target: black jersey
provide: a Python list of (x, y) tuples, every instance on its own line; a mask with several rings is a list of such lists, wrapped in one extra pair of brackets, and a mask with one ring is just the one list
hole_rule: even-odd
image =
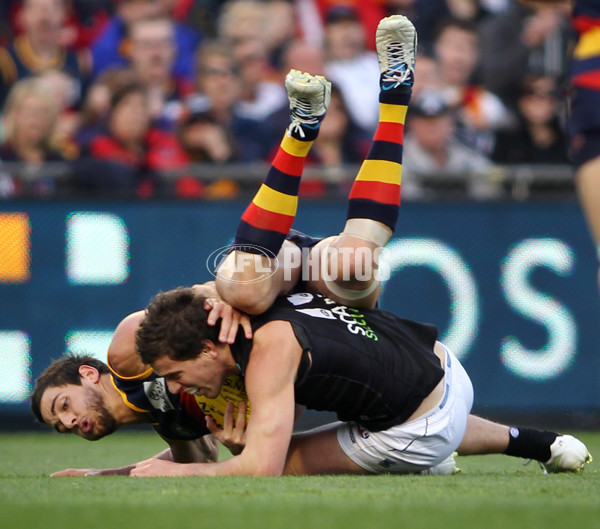
[[(410, 321), (380, 309), (356, 309), (341, 305), (319, 295), (298, 293), (279, 298), (267, 312), (252, 319), (254, 331), (270, 321), (289, 321), (303, 350), (302, 357), (295, 383), (295, 402), (314, 410), (335, 412), (340, 420), (357, 422), (373, 431), (382, 430), (404, 422), (417, 408), (443, 377), (443, 368), (433, 350), (438, 331), (434, 326)], [(242, 340), (240, 344), (232, 346), (232, 354), (244, 373), (250, 357), (249, 343)]]

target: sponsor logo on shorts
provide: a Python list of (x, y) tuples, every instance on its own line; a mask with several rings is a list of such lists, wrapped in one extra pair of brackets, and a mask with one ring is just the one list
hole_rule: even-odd
[(357, 430), (360, 437), (364, 439), (368, 439), (370, 435), (369, 431), (361, 427), (358, 427)]
[(395, 462), (387, 458), (386, 458), (379, 462), (379, 466), (380, 466), (387, 469), (393, 466), (395, 466)]

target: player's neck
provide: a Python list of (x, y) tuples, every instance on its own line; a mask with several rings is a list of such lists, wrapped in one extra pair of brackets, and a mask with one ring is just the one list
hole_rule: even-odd
[(104, 374), (100, 382), (105, 398), (105, 404), (116, 421), (119, 426), (130, 424), (137, 424), (146, 422), (146, 418), (144, 413), (135, 411), (126, 404), (121, 395), (114, 386), (108, 374)]

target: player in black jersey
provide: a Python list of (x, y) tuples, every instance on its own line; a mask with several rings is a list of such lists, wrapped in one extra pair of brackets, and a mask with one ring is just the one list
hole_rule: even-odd
[[(438, 340), (436, 327), (403, 319), (383, 310), (350, 308), (318, 295), (299, 293), (278, 299), (269, 311), (252, 319), (253, 339), (246, 339), (241, 331), (233, 344), (218, 342), (218, 329), (207, 324), (204, 300), (187, 287), (157, 295), (147, 308), (135, 341), (141, 359), (165, 379), (171, 391), (182, 391), (212, 397), (218, 395), (227, 377), (242, 373), (252, 411), (247, 430), (246, 446), (240, 455), (218, 463), (178, 464), (154, 458), (140, 463), (130, 473), (135, 476), (162, 475), (279, 475), (286, 471), (300, 474), (371, 473), (413, 473), (426, 471), (446, 460), (456, 450), (461, 454), (504, 453), (541, 461), (547, 471), (579, 471), (591, 458), (584, 444), (573, 437), (529, 429), (516, 430), (470, 415), (473, 398), (472, 383), (457, 358)], [(292, 437), (296, 405), (335, 412), (340, 422)]]
[[(330, 85), (323, 77), (292, 70), (286, 78), (286, 87), (290, 102), (291, 122), (264, 185), (242, 217), (236, 237), (237, 245), (218, 269), (216, 280), (220, 295), (233, 306), (255, 314), (266, 310), (280, 293), (308, 287), (353, 306), (374, 306), (379, 293), (378, 252), (391, 236), (398, 214), (404, 121), (413, 84), (416, 38), (415, 28), (405, 16), (392, 16), (381, 21), (376, 38), (381, 70), (380, 123), (370, 152), (360, 170), (350, 196), (346, 225), (341, 235), (320, 240), (291, 229), (302, 168), (328, 106)], [(149, 383), (154, 388), (157, 378), (137, 357), (133, 343), (140, 313), (133, 313), (122, 320), (117, 328), (109, 349), (109, 365), (114, 386), (123, 401), (114, 403), (120, 409), (122, 404), (147, 416), (157, 413), (154, 401), (147, 399)], [(78, 422), (65, 425), (42, 401), (44, 391), (38, 388), (38, 418), (63, 430), (75, 432), (89, 439), (96, 433), (82, 430)], [(242, 386), (236, 395), (234, 391), (221, 401), (221, 406), (194, 398), (207, 414), (215, 408), (224, 417), (226, 402), (238, 402), (246, 397)], [(235, 323), (220, 325), (223, 341), (233, 342), (238, 328)], [(247, 257), (264, 258), (264, 250), (268, 254), (258, 269), (236, 266)], [(226, 442), (236, 444), (239, 439), (238, 428), (229, 428), (234, 438), (214, 429), (213, 434)], [(262, 274), (263, 266), (271, 268), (274, 272), (257, 281), (256, 274)], [(357, 274), (356, 263), (364, 265)]]

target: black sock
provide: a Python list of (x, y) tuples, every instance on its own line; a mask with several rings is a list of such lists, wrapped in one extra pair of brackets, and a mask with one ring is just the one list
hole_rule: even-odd
[(545, 462), (549, 460), (551, 456), (551, 452), (550, 447), (558, 435), (554, 432), (538, 430), (533, 428), (511, 426), (509, 432), (509, 445), (505, 452), (506, 456), (507, 455)]

